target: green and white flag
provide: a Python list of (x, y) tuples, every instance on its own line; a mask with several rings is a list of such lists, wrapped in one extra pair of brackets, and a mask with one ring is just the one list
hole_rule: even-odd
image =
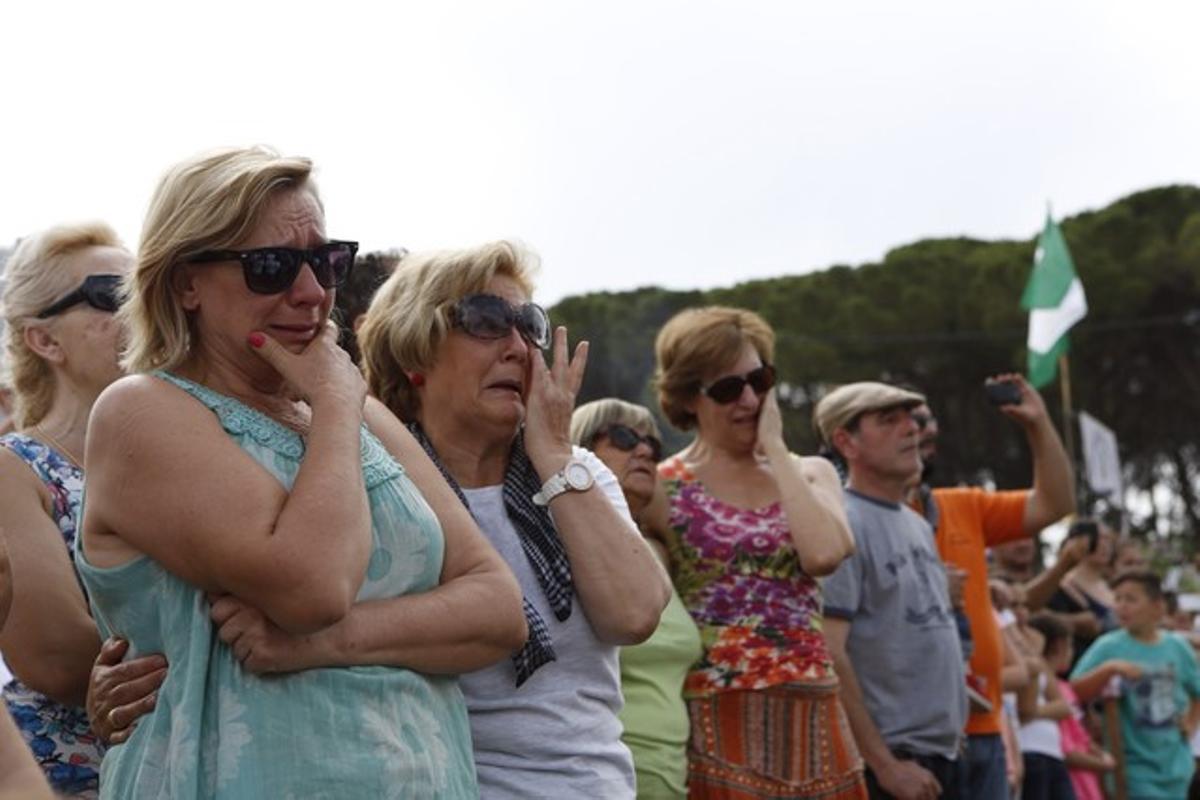
[(1033, 270), (1021, 299), (1021, 306), (1030, 312), (1028, 335), (1028, 367), (1030, 384), (1039, 388), (1051, 382), (1056, 376), (1058, 358), (1068, 351), (1067, 331), (1087, 314), (1087, 303), (1082, 285), (1075, 272), (1072, 260), (1063, 235), (1049, 213), (1034, 256)]

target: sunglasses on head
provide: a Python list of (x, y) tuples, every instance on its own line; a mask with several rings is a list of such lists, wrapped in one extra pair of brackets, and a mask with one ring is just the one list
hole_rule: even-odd
[(79, 287), (37, 314), (37, 318), (44, 319), (58, 314), (80, 303), (84, 303), (100, 311), (115, 312), (120, 304), (120, 288), (121, 276), (113, 274), (96, 274), (87, 276)]
[(473, 294), (459, 300), (451, 309), (451, 322), (469, 335), (478, 339), (493, 340), (506, 338), (515, 327), (525, 340), (543, 350), (550, 345), (550, 323), (546, 311), (532, 302), (515, 306), (499, 296), (487, 294)]
[(700, 387), (700, 391), (715, 402), (722, 405), (731, 403), (737, 400), (742, 394), (746, 385), (750, 386), (757, 395), (763, 395), (774, 386), (776, 375), (774, 367), (768, 363), (763, 365), (742, 375), (732, 375), (721, 378), (709, 385)]
[(260, 294), (278, 294), (290, 288), (299, 274), (303, 264), (309, 264), (320, 286), (327, 289), (334, 288), (344, 283), (354, 264), (358, 243), (350, 241), (331, 241), (310, 249), (270, 247), (247, 250), (217, 250), (205, 251), (186, 258), (187, 263), (214, 263), (236, 261), (241, 263), (246, 286), (252, 292)]
[(614, 424), (598, 433), (596, 437), (605, 436), (611, 444), (619, 450), (627, 452), (635, 450), (640, 443), (644, 442), (651, 448), (652, 459), (656, 462), (662, 459), (663, 445), (660, 439), (652, 434), (642, 435), (630, 427), (619, 424)]

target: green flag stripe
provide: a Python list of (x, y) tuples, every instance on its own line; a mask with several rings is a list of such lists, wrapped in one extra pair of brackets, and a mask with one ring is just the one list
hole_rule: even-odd
[(1052, 382), (1056, 376), (1059, 357), (1067, 353), (1069, 349), (1069, 337), (1064, 334), (1052, 347), (1049, 352), (1041, 353), (1032, 350), (1028, 350), (1028, 365), (1029, 381), (1034, 387), (1039, 389)]
[(1044, 229), (1040, 237), (1033, 269), (1021, 299), (1021, 306), (1026, 310), (1057, 307), (1066, 293), (1075, 276), (1074, 266), (1066, 243), (1061, 230), (1048, 214)]

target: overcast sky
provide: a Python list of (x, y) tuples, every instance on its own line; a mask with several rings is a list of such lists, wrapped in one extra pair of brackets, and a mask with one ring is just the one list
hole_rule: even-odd
[(1058, 216), (1102, 206), (1131, 191), (1172, 182), (1200, 182), (1200, 4), (1142, 2), (840, 2), (527, 2), (371, 4), (333, 0), (279, 3), (9, 3), (0, 12), (0, 97), (0, 245), (58, 220), (107, 218), (133, 247), (152, 186), (165, 166), (198, 150), (226, 144), (264, 143), (316, 160), (332, 237), (359, 239), (364, 249), (462, 246), (498, 237), (519, 237), (543, 256), (539, 299), (549, 304), (570, 293), (642, 286), (704, 287), (879, 259), (889, 248), (927, 236), (1033, 237), (1051, 200)]

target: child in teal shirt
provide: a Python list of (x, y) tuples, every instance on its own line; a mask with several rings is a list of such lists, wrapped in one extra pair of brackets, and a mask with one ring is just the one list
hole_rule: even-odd
[(1159, 578), (1153, 572), (1135, 571), (1122, 574), (1114, 581), (1115, 611), (1122, 628), (1099, 637), (1087, 650), (1072, 671), (1072, 686), (1083, 702), (1097, 697), (1112, 678), (1118, 675), (1124, 679), (1119, 708), (1129, 800), (1181, 800), (1186, 797), (1194, 766), (1188, 743), (1200, 723), (1200, 669), (1190, 643), (1177, 635), (1159, 628), (1165, 610)]

